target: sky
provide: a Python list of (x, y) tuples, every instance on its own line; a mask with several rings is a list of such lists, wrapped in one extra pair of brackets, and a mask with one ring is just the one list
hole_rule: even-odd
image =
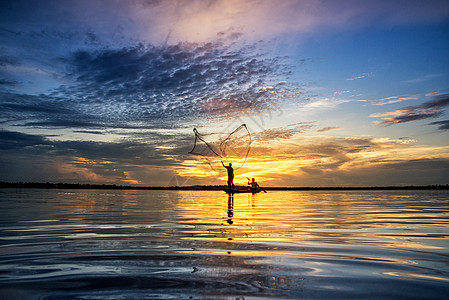
[[(263, 186), (365, 186), (449, 184), (449, 1), (292, 0), (142, 1), (43, 1), (2, 1), (0, 8), (0, 181), (59, 182), (157, 186), (226, 184), (226, 169), (211, 166), (207, 158), (190, 153), (195, 143), (194, 127), (206, 142), (217, 147), (240, 125), (246, 124), (247, 132), (238, 132), (227, 145), (227, 153), (214, 159), (235, 163), (236, 183), (245, 184), (247, 177), (254, 177)], [(241, 157), (229, 157), (231, 152)]]

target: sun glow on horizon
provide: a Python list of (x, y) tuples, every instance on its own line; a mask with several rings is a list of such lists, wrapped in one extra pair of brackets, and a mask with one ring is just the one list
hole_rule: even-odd
[[(334, 137), (308, 136), (303, 138), (296, 137), (275, 143), (255, 143), (245, 164), (240, 168), (235, 169), (234, 183), (238, 185), (246, 185), (249, 178), (254, 178), (263, 186), (303, 186), (309, 184), (309, 178), (313, 178), (319, 175), (336, 177), (340, 174), (345, 174), (361, 172), (365, 173), (370, 169), (374, 170), (379, 167), (387, 167), (418, 158), (449, 159), (449, 147), (425, 146), (417, 146), (414, 140), (400, 140), (368, 138), (352, 138)], [(210, 182), (210, 184), (226, 184), (227, 178), (226, 170), (222, 167), (215, 169), (200, 159), (184, 161), (183, 168), (177, 168), (178, 176), (189, 177), (191, 183), (198, 179), (202, 182)], [(334, 183), (342, 185), (338, 180)], [(323, 185), (330, 185), (326, 181)]]

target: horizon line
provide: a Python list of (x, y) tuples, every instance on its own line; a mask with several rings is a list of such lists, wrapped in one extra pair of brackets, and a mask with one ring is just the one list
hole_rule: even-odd
[[(72, 183), (30, 182), (0, 182), (0, 188), (38, 188), (73, 189), (101, 189), (146, 190), (221, 190), (226, 188), (226, 185), (199, 185), (177, 186), (145, 186), (123, 185), (112, 184), (90, 183)], [(403, 190), (410, 189), (414, 190), (419, 189), (437, 189), (441, 190), (445, 189), (449, 189), (449, 184), (434, 184), (432, 185), (402, 185), (380, 186), (298, 186), (282, 186), (262, 187), (267, 190), (395, 190)]]

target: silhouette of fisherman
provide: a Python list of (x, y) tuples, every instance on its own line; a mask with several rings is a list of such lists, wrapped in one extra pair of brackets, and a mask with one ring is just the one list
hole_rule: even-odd
[(252, 182), (251, 180), (250, 182), (248, 177), (248, 185), (250, 186), (250, 190), (253, 192), (257, 191), (260, 187), (258, 183), (255, 180), (255, 178), (252, 178)]
[(223, 166), (223, 167), (227, 169), (228, 179), (227, 183), (228, 185), (228, 189), (234, 189), (234, 187), (235, 187), (233, 182), (234, 176), (234, 169), (232, 167), (232, 163), (229, 163), (229, 166), (225, 166), (222, 160), (221, 162)]
[(251, 179), (247, 177), (248, 181), (248, 187), (251, 192), (256, 193), (260, 191), (263, 191), (264, 193), (268, 193), (267, 192), (264, 188), (260, 187), (260, 186), (255, 180), (255, 178), (252, 178), (252, 181)]

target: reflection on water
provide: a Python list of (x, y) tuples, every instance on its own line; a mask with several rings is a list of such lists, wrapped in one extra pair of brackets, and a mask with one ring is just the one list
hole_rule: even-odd
[(233, 222), (232, 218), (233, 218), (234, 194), (229, 194), (228, 197), (228, 208), (227, 212), (228, 218), (227, 223), (231, 225)]
[(232, 196), (216, 191), (122, 191), (88, 190), (36, 190), (4, 189), (0, 192), (1, 205), (0, 218), (0, 298), (13, 299), (43, 298), (48, 299), (70, 298), (83, 299), (193, 299), (390, 298), (419, 298), (444, 299), (449, 291), (449, 193), (445, 191), (279, 191), (262, 194), (237, 194)]

